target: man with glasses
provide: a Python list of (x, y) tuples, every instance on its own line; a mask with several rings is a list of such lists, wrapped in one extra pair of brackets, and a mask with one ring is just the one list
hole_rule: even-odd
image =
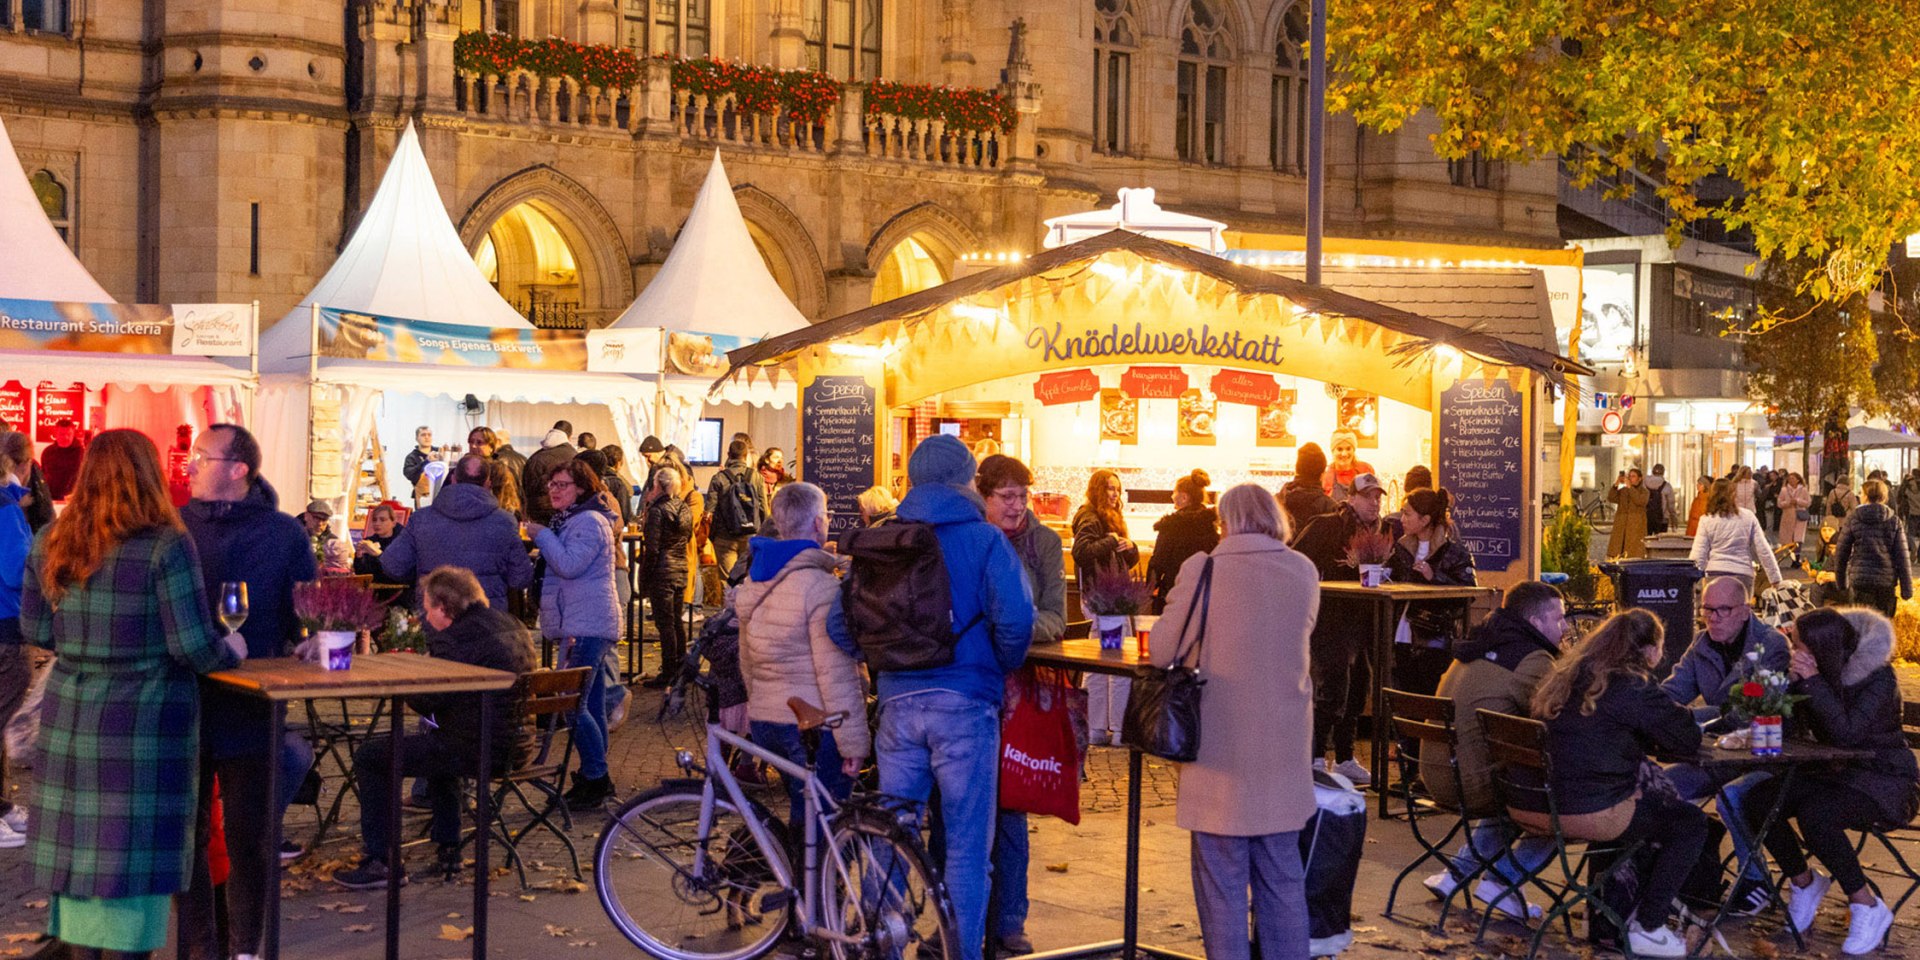
[[(1707, 627), (1697, 635), (1661, 688), (1679, 705), (1692, 707), (1696, 720), (1704, 723), (1719, 718), (1733, 688), (1744, 681), (1750, 670), (1762, 669), (1786, 673), (1789, 661), (1788, 644), (1780, 632), (1760, 620), (1752, 611), (1746, 585), (1737, 577), (1723, 576), (1709, 580), (1701, 597)], [(1719, 794), (1723, 822), (1742, 822), (1738, 808), (1746, 791), (1771, 775), (1755, 771), (1727, 781), (1693, 764), (1676, 764), (1666, 770), (1680, 797), (1700, 801)], [(1766, 908), (1770, 901), (1759, 870), (1750, 866), (1744, 870), (1731, 907), (1736, 915), (1751, 916)], [(1740, 830), (1734, 830), (1734, 846), (1743, 863), (1747, 862), (1749, 847)]]

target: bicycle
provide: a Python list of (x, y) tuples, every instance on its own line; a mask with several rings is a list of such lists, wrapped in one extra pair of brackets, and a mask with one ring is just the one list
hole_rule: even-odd
[[(666, 960), (751, 960), (772, 950), (790, 930), (837, 960), (959, 956), (959, 937), (947, 891), (931, 867), (919, 833), (920, 805), (878, 795), (857, 793), (843, 804), (831, 799), (812, 767), (802, 767), (720, 727), (715, 699), (709, 694), (704, 758), (680, 749), (676, 763), (692, 777), (669, 780), (620, 806), (602, 833), (595, 853), (595, 885), (601, 905), (619, 932), (641, 950)], [(795, 850), (782, 823), (745, 794), (722, 754), (727, 747), (750, 755), (802, 783), (806, 817), (800, 846)], [(789, 701), (802, 730), (834, 729), (847, 718), (844, 712), (828, 715), (797, 697)], [(802, 871), (797, 879), (789, 858), (801, 853)]]

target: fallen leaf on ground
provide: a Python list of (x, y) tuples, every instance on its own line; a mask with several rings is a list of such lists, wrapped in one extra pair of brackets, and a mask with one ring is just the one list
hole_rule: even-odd
[(452, 924), (441, 924), (437, 940), (453, 942), (462, 942), (473, 936), (474, 928), (470, 927), (463, 928)]
[(6, 943), (10, 944), (28, 942), (33, 942), (39, 939), (40, 934), (35, 932), (25, 932), (23, 933), (10, 933), (5, 935), (4, 939)]
[(571, 941), (567, 945), (570, 947), (577, 948), (584, 947), (591, 948), (597, 945), (596, 941), (588, 940)]
[(1069, 867), (1068, 863), (1051, 864), (1047, 865), (1046, 869), (1050, 872), (1065, 874), (1069, 871)]
[(533, 894), (519, 894), (519, 900), (530, 903), (536, 901), (537, 897)]
[(547, 888), (555, 891), (569, 893), (578, 893), (583, 892), (588, 888), (584, 882), (563, 878), (558, 878), (548, 883)]
[(462, 914), (458, 912), (449, 912), (445, 917), (449, 919), (458, 919), (462, 917)]
[(0, 950), (0, 957), (18, 957), (24, 955), (24, 948), (15, 947)]
[(363, 913), (368, 909), (366, 904), (358, 904), (344, 903), (338, 907), (337, 912), (343, 914), (356, 914)]
[(572, 935), (574, 931), (566, 927), (554, 924), (546, 924), (544, 927), (546, 934), (551, 937), (560, 938), (564, 938)]
[(35, 900), (26, 902), (25, 906), (31, 909), (46, 909), (48, 906), (48, 901), (43, 899), (41, 900)]
[(356, 933), (363, 933), (370, 932), (374, 929), (372, 924), (348, 924), (341, 928), (343, 932)]

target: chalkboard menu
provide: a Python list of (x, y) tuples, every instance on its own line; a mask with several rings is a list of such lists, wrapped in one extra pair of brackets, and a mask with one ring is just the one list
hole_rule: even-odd
[(801, 417), (803, 478), (826, 492), (831, 535), (860, 523), (856, 497), (875, 483), (875, 389), (861, 376), (820, 376), (803, 391)]
[(1455, 384), (1441, 394), (1439, 434), (1439, 483), (1453, 495), (1456, 533), (1475, 558), (1476, 569), (1501, 570), (1519, 557), (1523, 523), (1530, 515), (1525, 498), (1525, 446), (1521, 398), (1504, 379), (1486, 383), (1475, 377)]

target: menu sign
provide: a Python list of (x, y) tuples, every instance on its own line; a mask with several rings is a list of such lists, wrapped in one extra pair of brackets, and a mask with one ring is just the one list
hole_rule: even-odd
[(1033, 388), (1035, 398), (1047, 406), (1090, 400), (1099, 394), (1100, 384), (1099, 377), (1090, 370), (1082, 369), (1043, 374), (1038, 377)]
[(1243, 404), (1264, 408), (1278, 400), (1281, 392), (1278, 383), (1272, 375), (1235, 370), (1222, 370), (1213, 377), (1210, 384), (1212, 391), (1220, 401)]
[(18, 381), (9, 381), (0, 386), (0, 418), (15, 428), (26, 429), (31, 421), (32, 390)]
[(1524, 427), (1521, 398), (1504, 379), (1486, 383), (1476, 378), (1458, 382), (1441, 394), (1439, 434), (1439, 483), (1453, 494), (1456, 532), (1473, 555), (1477, 569), (1503, 570), (1519, 556), (1523, 522), (1527, 519), (1524, 470)]
[(1140, 399), (1169, 399), (1178, 398), (1190, 388), (1189, 378), (1182, 368), (1175, 366), (1135, 366), (1130, 368), (1121, 376), (1121, 388), (1128, 396)]
[(875, 388), (860, 376), (820, 376), (803, 390), (801, 424), (804, 479), (820, 487), (827, 496), (830, 535), (859, 525), (858, 495), (875, 483)]
[(55, 439), (53, 432), (60, 420), (71, 420), (80, 430), (85, 428), (86, 390), (84, 384), (77, 383), (61, 384), (42, 382), (37, 389), (36, 415), (34, 421), (34, 438), (36, 442), (51, 442)]

